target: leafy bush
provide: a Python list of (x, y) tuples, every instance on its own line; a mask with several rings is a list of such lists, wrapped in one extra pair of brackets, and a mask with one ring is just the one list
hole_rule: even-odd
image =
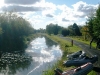
[(23, 18), (18, 16), (15, 14), (11, 12), (8, 12), (0, 14), (0, 50), (7, 51), (24, 50), (22, 49), (26, 47), (25, 40), (25, 38), (24, 37), (29, 35), (33, 33), (33, 29), (28, 21), (24, 19)]

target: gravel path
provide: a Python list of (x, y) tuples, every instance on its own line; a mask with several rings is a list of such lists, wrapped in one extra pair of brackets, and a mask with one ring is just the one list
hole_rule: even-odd
[[(97, 55), (98, 57), (98, 61), (93, 65), (100, 67), (100, 50), (97, 50), (94, 48), (92, 46), (90, 50), (90, 46), (81, 42), (80, 42), (73, 40), (73, 44), (77, 46), (78, 46), (90, 56)], [(72, 39), (63, 37), (61, 37), (61, 38), (71, 42)]]

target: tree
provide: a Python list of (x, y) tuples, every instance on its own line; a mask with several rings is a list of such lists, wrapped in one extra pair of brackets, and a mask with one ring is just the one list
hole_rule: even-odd
[(46, 30), (47, 34), (51, 35), (52, 33), (53, 35), (52, 28), (53, 24), (50, 24), (46, 26)]
[[(90, 48), (93, 41), (94, 39), (97, 43), (98, 46), (98, 39), (100, 39), (100, 5), (99, 3), (98, 9), (96, 11), (95, 15), (93, 15), (90, 17), (89, 18), (87, 22), (89, 31), (90, 36), (91, 34), (92, 39), (90, 43)], [(99, 41), (99, 43), (100, 43), (100, 42)]]
[(0, 50), (7, 51), (23, 50), (24, 50), (25, 46), (26, 48), (25, 37), (30, 35), (31, 33), (32, 35), (34, 30), (29, 22), (21, 17), (20, 17), (15, 14), (11, 12), (8, 12), (0, 14), (0, 33), (2, 30), (2, 33), (0, 37)]
[(69, 35), (73, 36), (71, 35), (74, 35), (73, 26), (71, 24), (69, 27), (68, 25)]
[(74, 35), (81, 36), (81, 33), (79, 28), (77, 24), (75, 23), (74, 22), (73, 27)]
[(94, 37), (94, 19), (95, 19), (94, 15), (90, 15), (87, 20), (86, 24), (88, 28), (88, 32), (91, 37)]
[(0, 35), (3, 33), (2, 30), (1, 26), (0, 29)]
[(93, 22), (94, 25), (93, 26), (94, 36), (96, 36), (100, 38), (100, 5), (99, 5), (97, 10), (96, 11), (96, 15)]
[(89, 30), (87, 25), (86, 25), (82, 27), (81, 32), (84, 37), (85, 41), (86, 40), (88, 39), (90, 35), (89, 34)]
[(62, 35), (65, 36), (69, 35), (69, 30), (65, 28), (63, 28), (62, 31)]
[(58, 26), (58, 24), (54, 24), (50, 23), (50, 24), (46, 26), (46, 31), (49, 35), (52, 34), (57, 35), (62, 28), (63, 27)]

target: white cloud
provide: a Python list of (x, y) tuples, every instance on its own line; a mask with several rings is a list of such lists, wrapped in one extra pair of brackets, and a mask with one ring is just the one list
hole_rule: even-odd
[[(96, 5), (87, 4), (86, 2), (81, 1), (77, 2), (77, 3), (72, 5), (74, 9), (75, 13), (76, 11), (76, 16), (82, 18), (83, 16), (83, 18), (90, 14), (90, 13), (94, 13), (98, 6), (98, 4)], [(79, 14), (80, 13), (82, 14)]]
[(68, 6), (64, 4), (65, 5), (57, 5), (53, 3), (47, 2), (44, 0), (4, 0), (5, 3), (1, 2), (3, 3), (2, 6), (4, 6), (0, 8), (0, 10), (4, 11), (5, 10), (11, 11), (14, 10), (20, 14), (18, 15), (20, 15), (25, 18), (29, 21), (30, 21), (33, 26), (34, 24), (34, 28), (38, 29), (38, 28), (42, 27), (40, 28), (45, 28), (47, 24), (51, 23), (55, 23), (61, 26), (67, 27), (69, 25), (73, 24), (74, 22), (78, 24), (84, 24), (86, 20), (84, 19), (89, 15), (91, 11), (94, 12), (98, 5), (93, 5), (85, 3), (87, 2), (80, 1), (72, 5), (72, 7), (68, 7)]
[(52, 17), (50, 18), (55, 17), (51, 14), (46, 14), (46, 17)]
[(70, 21), (65, 18), (62, 18), (62, 21), (67, 22), (68, 22)]
[(55, 12), (57, 9), (55, 4), (47, 2), (42, 3), (44, 4), (40, 4), (41, 6), (46, 8), (43, 12), (42, 10), (42, 15), (48, 17), (54, 17)]
[(63, 11), (60, 13), (60, 17), (62, 20), (62, 22), (64, 18), (65, 19), (69, 21), (72, 21), (77, 19), (73, 16), (74, 14), (74, 9), (69, 7), (66, 5), (60, 5), (56, 6), (59, 7), (57, 8)]
[(41, 7), (27, 6), (29, 7), (16, 5), (12, 5), (10, 6), (4, 6), (1, 8), (3, 11), (7, 11), (5, 10), (9, 11), (22, 12), (37, 11), (41, 11), (46, 9)]
[(57, 8), (61, 10), (66, 12), (67, 10), (69, 13), (69, 10), (73, 10), (71, 8), (64, 4), (65, 5), (58, 5)]
[(35, 6), (43, 7), (47, 9), (45, 10), (56, 10), (56, 5), (52, 3), (48, 2), (45, 2), (45, 0), (41, 0), (41, 2), (36, 3)]
[(33, 4), (37, 2), (40, 2), (42, 0), (5, 0), (3, 1), (7, 4), (17, 4), (20, 5), (18, 4), (26, 5)]
[(0, 7), (1, 9), (4, 4), (4, 1), (2, 0), (0, 2)]

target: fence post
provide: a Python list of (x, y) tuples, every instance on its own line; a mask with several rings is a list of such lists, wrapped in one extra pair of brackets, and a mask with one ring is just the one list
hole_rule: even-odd
[(71, 40), (71, 46), (73, 46), (73, 40)]

